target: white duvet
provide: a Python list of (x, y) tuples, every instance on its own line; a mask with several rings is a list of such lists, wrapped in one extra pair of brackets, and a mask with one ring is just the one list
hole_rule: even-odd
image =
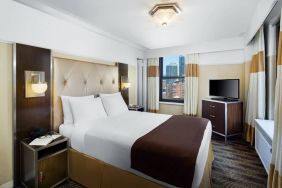
[[(110, 117), (103, 119), (96, 120), (92, 122), (85, 122), (75, 126), (71, 125), (60, 125), (60, 133), (66, 137), (70, 138), (71, 146), (74, 149), (117, 167), (134, 173), (138, 175), (167, 186), (172, 186), (147, 176), (135, 170), (130, 168), (131, 162), (130, 155), (132, 146), (137, 139), (146, 134), (171, 117), (170, 115), (157, 114), (142, 112), (130, 111), (119, 115), (119, 116)], [(205, 165), (208, 155), (209, 146), (211, 137), (211, 125), (210, 121), (204, 133), (204, 136), (199, 151), (196, 162), (195, 172), (192, 187), (198, 187), (202, 179)]]

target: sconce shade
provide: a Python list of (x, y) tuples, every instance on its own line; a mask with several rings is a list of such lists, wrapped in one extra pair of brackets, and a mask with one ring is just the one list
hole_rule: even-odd
[(127, 76), (121, 76), (121, 81), (120, 85), (121, 83), (120, 87), (121, 85), (121, 90), (124, 90), (130, 88), (131, 84), (129, 81)]
[(46, 92), (48, 88), (48, 85), (46, 81), (45, 83), (45, 72), (41, 71), (25, 71), (25, 96), (26, 98), (39, 97), (44, 97)]
[(126, 89), (131, 87), (131, 83), (123, 83), (123, 88)]
[(38, 94), (40, 94), (45, 93), (48, 87), (47, 83), (33, 83), (32, 85), (31, 83), (31, 87), (33, 91), (34, 92)]

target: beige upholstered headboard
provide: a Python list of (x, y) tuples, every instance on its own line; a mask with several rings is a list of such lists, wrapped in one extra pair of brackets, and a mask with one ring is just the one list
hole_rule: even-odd
[(117, 66), (111, 65), (97, 64), (86, 62), (74, 60), (59, 58), (54, 58), (53, 61), (53, 130), (58, 130), (58, 128), (63, 122), (63, 115), (61, 97), (59, 96), (75, 96), (96, 95), (100, 93), (112, 93), (118, 91), (118, 70)]

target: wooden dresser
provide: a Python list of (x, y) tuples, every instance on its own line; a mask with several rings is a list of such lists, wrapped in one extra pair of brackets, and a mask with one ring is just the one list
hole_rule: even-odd
[(240, 101), (236, 101), (228, 102), (215, 100), (205, 99), (207, 100), (202, 100), (202, 117), (210, 120), (212, 124), (212, 127), (213, 133), (220, 135), (224, 137), (225, 137), (225, 142), (227, 142), (227, 138), (233, 136), (242, 134), (243, 126), (243, 103)]

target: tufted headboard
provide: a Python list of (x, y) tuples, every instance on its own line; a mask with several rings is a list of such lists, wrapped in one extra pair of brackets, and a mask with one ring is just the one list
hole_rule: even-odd
[(100, 93), (112, 93), (118, 91), (118, 70), (117, 66), (112, 65), (98, 64), (80, 61), (60, 58), (53, 58), (53, 116), (53, 130), (57, 131), (59, 126), (63, 123), (63, 115), (61, 97), (59, 97), (63, 95), (68, 96), (75, 96), (96, 95)]

